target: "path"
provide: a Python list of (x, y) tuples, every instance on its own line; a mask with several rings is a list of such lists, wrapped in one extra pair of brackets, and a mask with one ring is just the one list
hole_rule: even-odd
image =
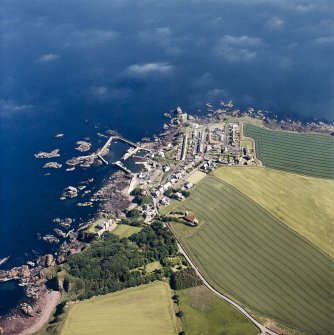
[(254, 318), (241, 306), (225, 295), (216, 290), (203, 276), (199, 270), (188, 255), (187, 253), (181, 245), (180, 243), (177, 243), (180, 253), (183, 254), (186, 259), (196, 272), (203, 282), (204, 285), (213, 293), (217, 296), (224, 300), (232, 305), (246, 317), (257, 327), (261, 330), (261, 335), (279, 335), (279, 333), (277, 333), (267, 328), (260, 323)]

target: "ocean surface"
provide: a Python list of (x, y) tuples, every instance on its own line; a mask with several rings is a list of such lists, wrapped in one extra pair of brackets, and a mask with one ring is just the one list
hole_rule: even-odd
[[(134, 141), (158, 132), (164, 122), (162, 114), (178, 106), (191, 113), (203, 110), (207, 101), (217, 106), (220, 100), (232, 100), (237, 107), (269, 110), (280, 116), (334, 120), (334, 74), (332, 60), (334, 56), (334, 1), (251, 0), (199, 0), (137, 1), (133, 0), (89, 1), (3, 0), (1, 4), (0, 38), (0, 197), (0, 258), (10, 256), (9, 261), (1, 269), (23, 264), (38, 254), (50, 251), (50, 245), (37, 239), (37, 233), (51, 233), (55, 225), (51, 220), (56, 217), (74, 217), (77, 223), (84, 222), (94, 215), (94, 209), (75, 206), (76, 200), (59, 201), (59, 197), (65, 187), (93, 177), (92, 190), (97, 189), (115, 170), (110, 166), (65, 172), (65, 168), (50, 171), (41, 168), (47, 160), (36, 160), (33, 153), (60, 148), (61, 157), (55, 160), (61, 163), (78, 154), (74, 149), (76, 141), (89, 137), (92, 141), (94, 150), (103, 145), (103, 140), (95, 134), (112, 128)], [(0, 315), (4, 314), (22, 298), (21, 289), (12, 283), (0, 284)], [(111, 146), (110, 161), (122, 156), (127, 147), (118, 144)], [(54, 139), (56, 133), (65, 133), (64, 139)]]

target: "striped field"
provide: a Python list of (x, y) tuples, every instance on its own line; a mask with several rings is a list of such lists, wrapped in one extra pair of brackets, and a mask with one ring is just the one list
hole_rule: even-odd
[(334, 179), (334, 136), (318, 134), (306, 134), (294, 133), (283, 131), (275, 131), (254, 126), (255, 125), (247, 124), (243, 128), (245, 136), (252, 137), (255, 141), (257, 156), (265, 166), (287, 171), (318, 177)]
[[(332, 259), (287, 227), (256, 203), (228, 184), (212, 176), (208, 176), (197, 185), (189, 198), (180, 205), (178, 209), (192, 211), (203, 223), (197, 228), (189, 228), (190, 235), (184, 236), (185, 230), (181, 230), (183, 244), (195, 262), (209, 281), (218, 289), (225, 292), (255, 313), (275, 320), (284, 325), (308, 334), (334, 334), (334, 328), (332, 322), (330, 297), (334, 289), (334, 285), (332, 279), (334, 275), (334, 264)], [(181, 224), (173, 223), (172, 228), (177, 235)]]
[(214, 171), (215, 176), (227, 182), (253, 200), (268, 211), (277, 218), (324, 251), (334, 259), (334, 180), (322, 179), (289, 173), (273, 169), (257, 167), (222, 167)]

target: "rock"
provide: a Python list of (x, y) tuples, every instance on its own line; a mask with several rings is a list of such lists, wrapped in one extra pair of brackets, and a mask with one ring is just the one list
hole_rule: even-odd
[(77, 141), (76, 144), (77, 145), (79, 146), (75, 148), (75, 149), (81, 152), (84, 152), (90, 150), (91, 146), (91, 144), (85, 141)]
[(90, 201), (86, 202), (84, 202), (80, 203), (82, 202), (77, 203), (77, 206), (80, 207), (86, 207), (89, 206), (90, 207), (94, 204)]
[(20, 303), (20, 310), (26, 315), (32, 317), (34, 316), (34, 311), (32, 306), (26, 303), (22, 303), (21, 305)]
[(44, 168), (49, 168), (58, 169), (62, 167), (62, 164), (55, 162), (50, 162), (46, 163), (43, 167)]
[(73, 198), (78, 196), (78, 191), (75, 187), (71, 186), (67, 186), (69, 187), (65, 188), (64, 193), (63, 191), (62, 197), (67, 198)]
[(51, 243), (58, 243), (61, 241), (58, 238), (53, 235), (49, 234), (46, 235), (41, 238), (46, 242)]
[(57, 259), (57, 263), (60, 264), (66, 261), (67, 257), (66, 254), (62, 254), (58, 255)]
[(4, 264), (9, 260), (10, 256), (8, 256), (4, 258), (0, 258), (0, 265), (3, 265)]
[(2, 327), (0, 327), (0, 335), (3, 335), (4, 333), (4, 331)]
[(46, 266), (49, 267), (55, 265), (55, 263), (54, 258), (52, 254), (47, 254), (46, 257)]
[(20, 276), (22, 278), (26, 278), (30, 276), (30, 270), (28, 266), (29, 265), (23, 265), (22, 267), (21, 265)]
[(40, 159), (51, 158), (58, 157), (60, 156), (59, 151), (61, 150), (57, 149), (52, 150), (49, 154), (48, 152), (44, 152), (40, 151), (40, 152), (34, 155), (34, 157)]

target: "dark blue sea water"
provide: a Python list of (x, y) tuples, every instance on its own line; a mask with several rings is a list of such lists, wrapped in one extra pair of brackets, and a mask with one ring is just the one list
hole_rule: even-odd
[[(106, 0), (87, 1), (75, 0), (3, 0), (1, 6), (0, 39), (0, 116), (1, 163), (0, 196), (0, 257), (11, 256), (6, 267), (22, 264), (32, 257), (32, 251), (46, 252), (48, 245), (36, 239), (36, 233), (48, 233), (54, 228), (52, 218), (71, 216), (83, 221), (93, 214), (88, 208), (76, 208), (74, 201), (61, 202), (57, 199), (65, 186), (74, 185), (87, 178), (95, 177), (95, 188), (114, 171), (109, 166), (77, 172), (51, 171), (51, 176), (43, 176), (47, 171), (42, 169), (43, 161), (34, 159), (32, 155), (40, 150), (61, 149), (60, 163), (74, 155), (74, 142), (88, 136), (93, 139), (94, 149), (101, 145), (96, 134), (109, 128), (117, 130), (130, 139), (137, 140), (157, 132), (163, 121), (162, 114), (179, 105), (191, 113), (203, 107), (207, 101), (215, 104), (221, 99), (232, 99), (237, 106), (243, 108), (252, 106), (258, 109), (268, 109), (279, 115), (321, 118), (334, 121), (334, 81), (332, 60), (334, 56), (333, 1), (285, 0), (251, 1), (233, 0), (170, 0), (166, 1)], [(112, 147), (112, 155), (119, 156), (124, 148)], [(65, 133), (64, 139), (58, 140), (52, 137), (59, 132)], [(0, 302), (5, 299), (6, 290), (0, 289)]]

